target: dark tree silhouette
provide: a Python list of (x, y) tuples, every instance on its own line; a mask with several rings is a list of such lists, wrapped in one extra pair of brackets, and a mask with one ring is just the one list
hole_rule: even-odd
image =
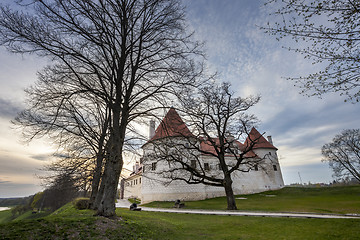
[(360, 129), (349, 129), (341, 132), (341, 134), (337, 135), (333, 138), (332, 142), (325, 144), (322, 148), (322, 153), (324, 157), (323, 161), (328, 162), (334, 173), (334, 176), (338, 178), (352, 177), (359, 181), (360, 181)]
[[(183, 86), (195, 85), (197, 76), (202, 72), (202, 58), (201, 45), (191, 39), (191, 34), (187, 34), (183, 8), (178, 0), (98, 0), (94, 1), (72, 0), (51, 0), (47, 1), (35, 0), (27, 1), (18, 1), (24, 4), (23, 11), (13, 10), (9, 7), (0, 4), (0, 43), (14, 53), (34, 53), (51, 61), (44, 73), (47, 78), (56, 80), (59, 85), (66, 86), (69, 90), (68, 95), (76, 99), (76, 104), (85, 105), (88, 98), (93, 102), (101, 101), (108, 114), (108, 125), (105, 132), (102, 126), (98, 126), (102, 133), (107, 133), (107, 140), (102, 144), (98, 143), (98, 149), (106, 159), (99, 189), (95, 202), (98, 214), (109, 217), (115, 216), (115, 202), (120, 173), (123, 165), (122, 153), (128, 124), (136, 119), (146, 115), (158, 106), (157, 102), (163, 101), (166, 94), (170, 94)], [(63, 103), (63, 101), (55, 101), (54, 108)], [(56, 124), (58, 119), (56, 113), (52, 123)]]
[(60, 175), (56, 176), (44, 191), (41, 197), (38, 202), (38, 205), (43, 209), (47, 208), (54, 211), (59, 208), (73, 200), (77, 197), (79, 197), (79, 191), (76, 185), (74, 180), (71, 175)]
[(27, 109), (19, 113), (13, 122), (23, 129), (23, 139), (30, 142), (33, 138), (46, 136), (51, 138), (59, 147), (58, 153), (53, 155), (58, 159), (43, 169), (53, 173), (45, 178), (54, 177), (58, 175), (71, 174), (83, 187), (82, 191), (87, 191), (92, 183), (91, 204), (95, 201), (102, 171), (104, 155), (104, 145), (107, 139), (108, 128), (109, 124), (109, 110), (102, 101), (86, 92), (81, 92), (73, 85), (68, 84), (63, 80), (68, 77), (57, 73), (61, 70), (54, 72), (48, 68), (39, 73), (39, 78), (36, 84), (26, 90), (29, 100)]

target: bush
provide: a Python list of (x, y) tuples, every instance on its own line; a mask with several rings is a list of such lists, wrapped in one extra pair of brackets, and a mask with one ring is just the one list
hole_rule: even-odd
[(74, 202), (75, 208), (79, 210), (81, 210), (88, 209), (89, 205), (89, 198), (77, 198)]

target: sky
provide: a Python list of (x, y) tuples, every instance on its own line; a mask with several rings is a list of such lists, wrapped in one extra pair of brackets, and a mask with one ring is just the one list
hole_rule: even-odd
[[(205, 42), (209, 71), (218, 71), (220, 80), (231, 82), (233, 89), (238, 95), (243, 97), (253, 94), (261, 94), (261, 101), (250, 111), (260, 119), (258, 130), (266, 135), (271, 135), (274, 143), (278, 150), (279, 159), (285, 184), (316, 182), (332, 182), (332, 173), (327, 163), (322, 162), (321, 147), (344, 129), (359, 128), (358, 121), (360, 117), (360, 104), (344, 103), (344, 98), (336, 94), (327, 94), (321, 98), (299, 95), (300, 89), (285, 77), (304, 76), (321, 68), (306, 60), (302, 56), (284, 49), (283, 45), (297, 46), (290, 41), (279, 42), (256, 27), (263, 26), (272, 18), (267, 14), (270, 10), (263, 6), (263, 1), (243, 0), (183, 0), (186, 7), (189, 30), (193, 30), (197, 39)], [(43, 174), (40, 168), (48, 163), (54, 148), (47, 139), (40, 139), (27, 144), (22, 141), (21, 132), (10, 123), (17, 113), (23, 109), (26, 101), (24, 90), (36, 81), (36, 73), (46, 64), (45, 60), (35, 56), (11, 54), (0, 46), (0, 198), (26, 196), (41, 191), (40, 180), (35, 176)], [(12, 3), (12, 0), (4, 0), (3, 3)]]

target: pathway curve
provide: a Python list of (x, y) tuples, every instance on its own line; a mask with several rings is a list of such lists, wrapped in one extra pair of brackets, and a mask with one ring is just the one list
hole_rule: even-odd
[[(278, 212), (280, 213), (272, 212), (254, 212), (246, 211), (214, 210), (204, 210), (194, 209), (160, 208), (154, 208), (138, 206), (141, 207), (142, 211), (159, 212), (179, 213), (194, 214), (217, 215), (241, 216), (250, 216), (273, 217), (280, 217), (303, 218), (312, 218), (335, 219), (360, 219), (360, 215), (355, 215), (326, 214), (304, 213), (286, 213)], [(116, 208), (129, 208), (131, 204), (128, 200), (120, 199), (116, 204)]]

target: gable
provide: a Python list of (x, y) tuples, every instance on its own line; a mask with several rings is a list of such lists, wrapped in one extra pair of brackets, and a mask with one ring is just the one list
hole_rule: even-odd
[(170, 108), (170, 109), (164, 118), (155, 131), (155, 132), (154, 136), (149, 140), (152, 141), (168, 137), (189, 137), (193, 136), (193, 135), (188, 128), (174, 108)]
[(251, 145), (252, 144), (254, 144), (253, 149), (265, 148), (278, 150), (277, 149), (276, 147), (275, 147), (269, 142), (253, 127), (250, 132), (249, 135), (245, 141), (244, 145), (247, 147)]

